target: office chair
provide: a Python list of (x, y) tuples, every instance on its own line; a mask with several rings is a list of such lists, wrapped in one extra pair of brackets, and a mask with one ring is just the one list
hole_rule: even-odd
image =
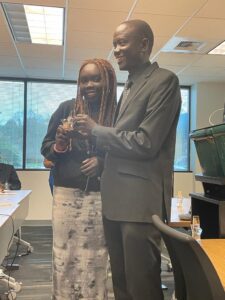
[[(179, 232), (163, 223), (157, 215), (152, 216), (153, 223), (157, 229), (161, 232), (163, 239), (167, 247), (172, 263), (174, 270), (175, 287), (178, 287), (179, 284), (183, 284), (186, 288), (186, 295), (176, 295), (177, 299), (198, 300), (204, 299), (205, 300), (225, 300), (225, 291), (215, 270), (210, 260), (201, 247), (192, 237), (186, 234)], [(184, 280), (178, 280), (176, 272), (180, 273), (183, 277)], [(187, 298), (177, 298), (183, 296)]]

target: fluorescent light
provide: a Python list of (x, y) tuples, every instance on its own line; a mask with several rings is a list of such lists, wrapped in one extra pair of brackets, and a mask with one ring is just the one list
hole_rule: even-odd
[(59, 45), (63, 45), (63, 15), (64, 13), (63, 8), (51, 7), (38, 6), (30, 5), (24, 5), (24, 9), (32, 42), (33, 43), (44, 44)]
[(225, 55), (225, 41), (223, 42), (215, 48), (208, 53), (208, 54), (212, 54)]
[(63, 38), (64, 8), (28, 5), (9, 3), (2, 3), (1, 5), (5, 14), (8, 23), (14, 38), (16, 42), (37, 43), (42, 44), (63, 45)]

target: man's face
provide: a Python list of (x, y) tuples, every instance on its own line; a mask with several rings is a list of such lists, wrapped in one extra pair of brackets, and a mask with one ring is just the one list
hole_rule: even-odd
[(143, 62), (142, 39), (135, 29), (127, 24), (122, 24), (117, 27), (117, 28), (114, 34), (113, 39), (114, 55), (116, 59), (119, 66), (120, 70), (126, 70), (130, 72), (134, 70), (143, 63)]

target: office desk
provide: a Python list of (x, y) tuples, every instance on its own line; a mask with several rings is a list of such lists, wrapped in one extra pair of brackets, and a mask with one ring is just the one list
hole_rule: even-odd
[(171, 203), (171, 216), (170, 221), (168, 225), (172, 227), (190, 227), (192, 221), (180, 220), (179, 215), (180, 214), (185, 214), (189, 212), (191, 204), (191, 199), (189, 198), (183, 198), (183, 203), (182, 208), (179, 208), (177, 205), (177, 198), (172, 198)]
[(12, 237), (21, 226), (23, 222), (27, 216), (29, 207), (29, 196), (32, 192), (29, 190), (21, 190), (17, 191), (10, 191), (4, 194), (0, 194), (0, 248), (0, 264), (6, 255), (7, 255), (8, 245)]
[[(27, 216), (29, 208), (29, 196), (31, 192), (30, 190), (21, 190), (17, 191), (7, 191), (4, 193), (0, 193), (0, 265), (3, 260), (8, 253), (8, 249), (13, 241), (14, 235), (20, 228), (23, 222)], [(20, 284), (15, 281), (15, 279), (4, 274), (2, 270), (0, 270), (0, 278), (1, 282), (7, 286), (10, 286), (17, 293), (21, 288)]]
[(207, 255), (210, 259), (213, 265), (216, 270), (222, 284), (225, 290), (225, 239), (202, 239), (200, 244), (203, 249)]

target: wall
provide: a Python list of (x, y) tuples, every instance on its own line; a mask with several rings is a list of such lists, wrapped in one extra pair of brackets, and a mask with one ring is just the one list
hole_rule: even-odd
[(49, 171), (45, 170), (46, 171), (18, 171), (18, 175), (21, 181), (23, 189), (28, 189), (33, 191), (30, 197), (30, 201), (29, 212), (27, 220), (51, 220), (52, 202), (52, 197), (48, 183)]
[[(209, 115), (215, 110), (224, 106), (225, 98), (225, 83), (200, 83), (192, 86), (192, 92), (191, 129), (194, 129), (209, 126), (208, 119)], [(48, 179), (49, 171), (19, 171), (18, 174), (21, 180), (23, 189), (32, 189), (32, 194), (30, 198), (30, 208), (27, 220), (51, 220), (52, 198), (48, 184)], [(195, 148), (193, 144), (191, 146), (191, 166), (194, 173), (175, 173), (174, 180), (174, 194), (176, 195), (180, 189), (185, 197), (188, 197), (189, 193), (193, 191), (202, 192), (202, 187), (201, 183), (195, 181), (193, 174), (202, 172), (201, 171), (198, 160), (196, 157)], [(221, 122), (222, 118), (222, 113), (218, 113), (214, 118), (215, 122)]]

